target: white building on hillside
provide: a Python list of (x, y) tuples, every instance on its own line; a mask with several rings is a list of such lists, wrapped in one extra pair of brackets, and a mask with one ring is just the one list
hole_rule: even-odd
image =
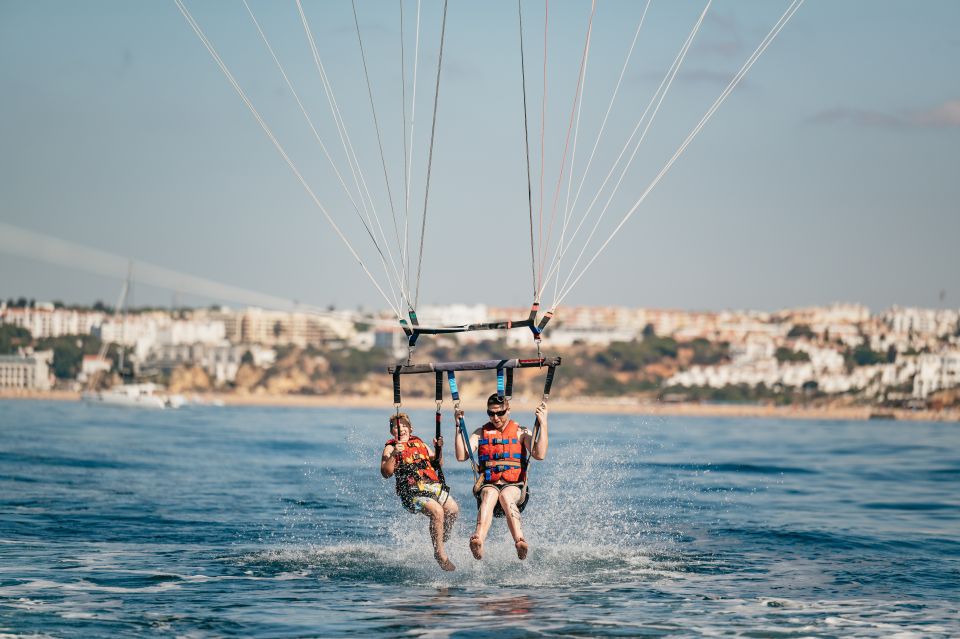
[(920, 398), (924, 398), (936, 391), (960, 386), (960, 350), (950, 349), (937, 354), (929, 353), (917, 356), (917, 372), (914, 380), (913, 395)]
[(89, 354), (83, 356), (80, 371), (77, 378), (79, 382), (84, 383), (88, 380), (99, 374), (105, 373), (109, 373), (112, 366), (112, 361), (107, 358), (100, 358), (99, 355)]
[(102, 312), (92, 311), (82, 311), (67, 309), (55, 309), (53, 305), (48, 303), (39, 303), (33, 308), (7, 307), (0, 309), (0, 324), (11, 324), (28, 330), (33, 338), (38, 339), (71, 335), (89, 335), (102, 323), (106, 315)]
[(880, 318), (894, 333), (926, 335), (937, 337), (955, 335), (960, 328), (960, 314), (957, 310), (910, 308), (893, 307), (881, 314)]
[(52, 388), (53, 378), (50, 368), (53, 358), (53, 351), (39, 351), (30, 354), (0, 355), (0, 388), (6, 388), (36, 390), (48, 390)]

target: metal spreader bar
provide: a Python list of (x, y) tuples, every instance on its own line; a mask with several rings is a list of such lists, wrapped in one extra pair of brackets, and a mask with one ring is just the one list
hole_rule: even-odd
[(388, 373), (394, 376), (408, 374), (418, 374), (436, 372), (504, 369), (548, 367), (552, 368), (560, 366), (562, 357), (542, 357), (527, 359), (503, 359), (415, 364), (388, 366)]

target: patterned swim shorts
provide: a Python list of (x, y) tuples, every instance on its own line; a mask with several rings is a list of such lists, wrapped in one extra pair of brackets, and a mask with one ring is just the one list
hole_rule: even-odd
[(430, 501), (435, 501), (442, 505), (446, 502), (449, 497), (449, 492), (439, 483), (423, 483), (418, 486), (418, 491), (429, 493), (429, 495), (420, 494), (411, 496), (405, 501), (404, 505), (410, 512), (417, 513), (422, 512), (426, 503)]

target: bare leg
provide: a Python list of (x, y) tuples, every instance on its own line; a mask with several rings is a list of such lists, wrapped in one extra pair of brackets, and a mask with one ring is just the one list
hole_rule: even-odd
[(481, 501), (478, 511), (477, 524), (475, 532), (470, 541), (470, 545), (471, 551), (476, 559), (482, 559), (482, 554), (483, 544), (489, 530), (492, 521), (493, 511), (497, 502), (498, 494), (497, 489), (490, 487), (484, 487), (481, 492)]
[(520, 488), (515, 486), (510, 486), (503, 489), (500, 493), (499, 498), (499, 502), (504, 512), (508, 527), (514, 540), (518, 556), (522, 560), (526, 558), (529, 547), (523, 536), (522, 524), (518, 504), (521, 494)]
[(443, 541), (444, 518), (444, 511), (438, 502), (431, 500), (425, 504), (422, 512), (430, 518), (430, 532), (433, 545), (435, 558), (442, 569), (448, 571), (455, 570), (455, 566), (449, 559), (446, 554)]
[(443, 526), (443, 541), (445, 542), (449, 541), (454, 525), (457, 520), (459, 513), (459, 507), (453, 497), (449, 497), (443, 506), (444, 517)]

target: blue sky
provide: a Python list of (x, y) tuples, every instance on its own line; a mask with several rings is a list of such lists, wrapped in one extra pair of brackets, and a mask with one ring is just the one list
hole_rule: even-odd
[[(767, 308), (859, 301), (877, 310), (893, 305), (960, 306), (960, 206), (960, 73), (960, 3), (949, 1), (807, 1), (563, 302), (698, 309)], [(193, 33), (174, 2), (0, 0), (0, 223), (250, 291), (322, 306), (385, 308), (384, 302)], [(516, 3), (454, 1), (448, 11), (419, 302), (523, 305), (532, 301), (532, 282)], [(715, 0), (597, 234), (606, 238), (790, 3)], [(386, 289), (377, 255), (241, 2), (183, 0), (305, 179)], [(546, 119), (542, 120), (544, 3), (523, 2), (535, 226), (539, 226), (540, 126), (544, 124), (544, 237), (557, 244), (560, 222), (547, 232), (592, 4), (552, 1), (548, 18)], [(653, 0), (585, 184), (579, 212), (596, 191), (706, 3)], [(388, 239), (393, 227), (349, 1), (303, 3), (346, 126)], [(404, 168), (398, 3), (360, 0), (357, 6), (392, 191), (399, 204)], [(599, 1), (595, 15), (573, 166), (568, 150), (564, 173), (580, 179), (645, 3)], [(248, 1), (342, 173), (348, 170), (295, 2)], [(93, 273), (83, 258), (66, 266), (23, 257), (9, 238), (0, 242), (0, 296), (87, 302), (115, 298), (124, 273)], [(411, 238), (419, 237), (442, 3), (423, 1), (411, 178)], [(407, 107), (411, 104), (416, 1), (404, 1)], [(174, 292), (135, 280), (135, 303), (171, 303)], [(180, 290), (178, 302), (200, 304), (209, 299)], [(561, 211), (568, 185), (560, 182)], [(542, 301), (555, 299), (550, 285)]]

